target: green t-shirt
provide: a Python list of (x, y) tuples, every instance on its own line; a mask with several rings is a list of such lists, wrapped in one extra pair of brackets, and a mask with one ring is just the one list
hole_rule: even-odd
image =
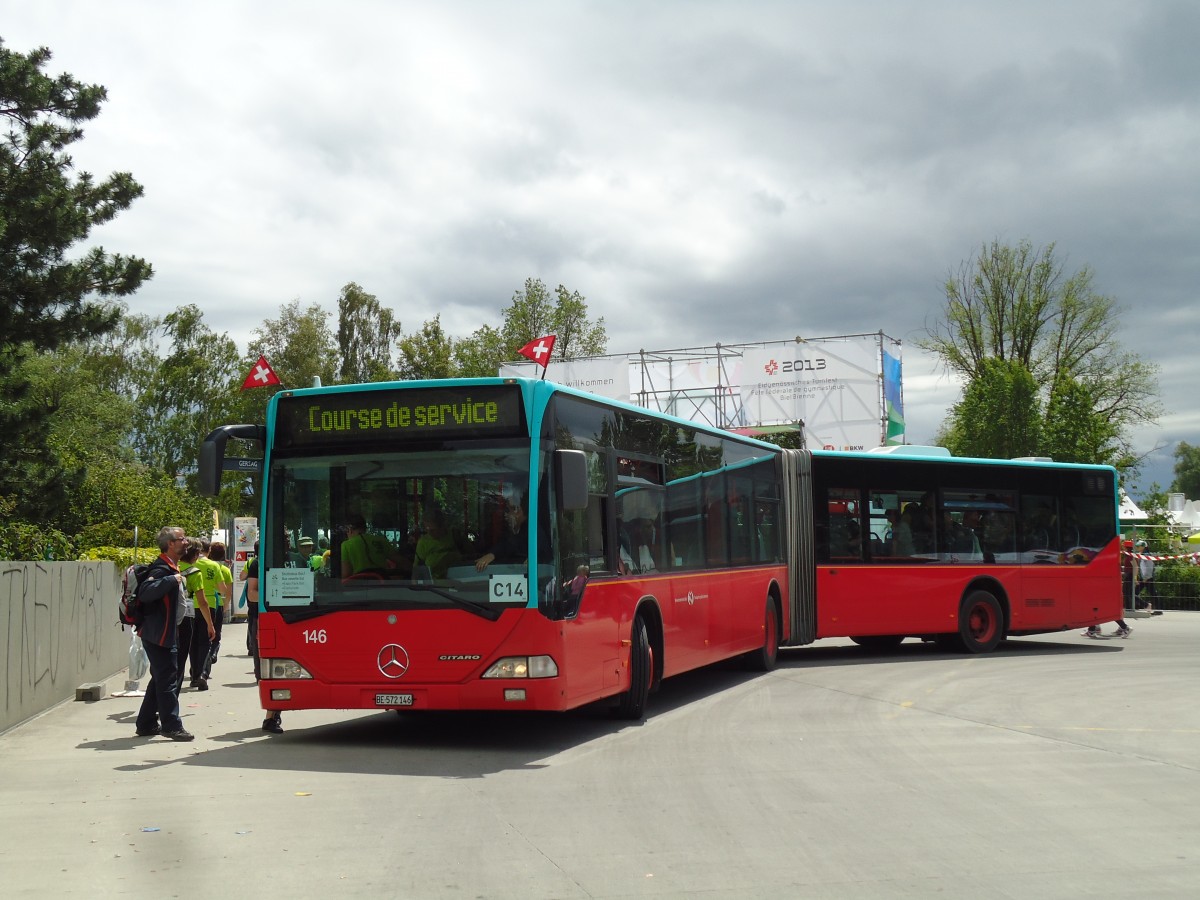
[[(200, 603), (197, 591), (201, 589), (205, 589), (205, 596), (208, 600), (208, 593), (204, 581), (203, 572), (199, 564), (203, 561), (201, 559), (191, 563), (180, 563), (181, 571), (185, 571), (190, 568), (195, 567), (199, 570), (189, 575), (185, 576), (185, 586), (189, 595), (192, 599), (194, 607), (198, 608)], [(210, 609), (213, 604), (210, 602)]]
[(223, 601), (219, 586), (225, 584), (233, 585), (230, 570), (220, 563), (206, 558), (201, 558), (196, 561), (195, 565), (200, 568), (203, 579), (203, 587), (211, 608), (220, 608)]
[(445, 535), (439, 538), (426, 532), (418, 541), (415, 550), (415, 562), (420, 565), (427, 565), (434, 577), (445, 578), (449, 566), (461, 560), (462, 557), (451, 536)]
[(341, 544), (342, 559), (349, 565), (352, 575), (368, 569), (382, 569), (387, 567), (392, 550), (386, 539), (379, 535), (367, 533), (353, 535)]

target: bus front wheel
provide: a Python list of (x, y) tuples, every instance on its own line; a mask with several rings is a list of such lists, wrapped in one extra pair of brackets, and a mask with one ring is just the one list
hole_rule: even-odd
[(645, 620), (640, 615), (634, 620), (631, 636), (630, 659), (630, 688), (619, 696), (615, 712), (620, 719), (638, 720), (643, 717), (647, 700), (654, 675), (653, 649), (651, 645)]
[(960, 608), (958, 641), (962, 650), (969, 653), (984, 653), (993, 651), (1003, 637), (1003, 618), (999, 602), (993, 594), (985, 590), (974, 590), (963, 601)]

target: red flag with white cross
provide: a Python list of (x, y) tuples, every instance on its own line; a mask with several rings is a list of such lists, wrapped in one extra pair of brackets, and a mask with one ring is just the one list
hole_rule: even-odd
[(263, 355), (260, 355), (259, 359), (252, 367), (242, 385), (241, 390), (282, 384)]
[(545, 369), (548, 365), (556, 338), (554, 334), (533, 339), (518, 351), (523, 356), (541, 365)]

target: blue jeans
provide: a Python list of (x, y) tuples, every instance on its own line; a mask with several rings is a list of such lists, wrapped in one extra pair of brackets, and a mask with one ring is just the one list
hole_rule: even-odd
[(149, 662), (150, 680), (146, 689), (144, 699), (137, 716), (136, 729), (143, 732), (151, 731), (160, 724), (163, 732), (179, 731), (183, 726), (179, 711), (179, 684), (176, 647), (164, 647), (143, 639), (143, 645)]

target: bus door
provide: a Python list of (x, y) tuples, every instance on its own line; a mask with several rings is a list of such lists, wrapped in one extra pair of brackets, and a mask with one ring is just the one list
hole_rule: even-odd
[(587, 475), (587, 499), (585, 508), (559, 511), (556, 546), (559, 574), (559, 588), (565, 592), (566, 609), (562, 623), (564, 670), (568, 674), (568, 690), (572, 698), (579, 699), (610, 693), (620, 680), (620, 657), (621, 589), (618, 581), (617, 552), (611, 543), (609, 475), (605, 453), (589, 450), (585, 452)]

